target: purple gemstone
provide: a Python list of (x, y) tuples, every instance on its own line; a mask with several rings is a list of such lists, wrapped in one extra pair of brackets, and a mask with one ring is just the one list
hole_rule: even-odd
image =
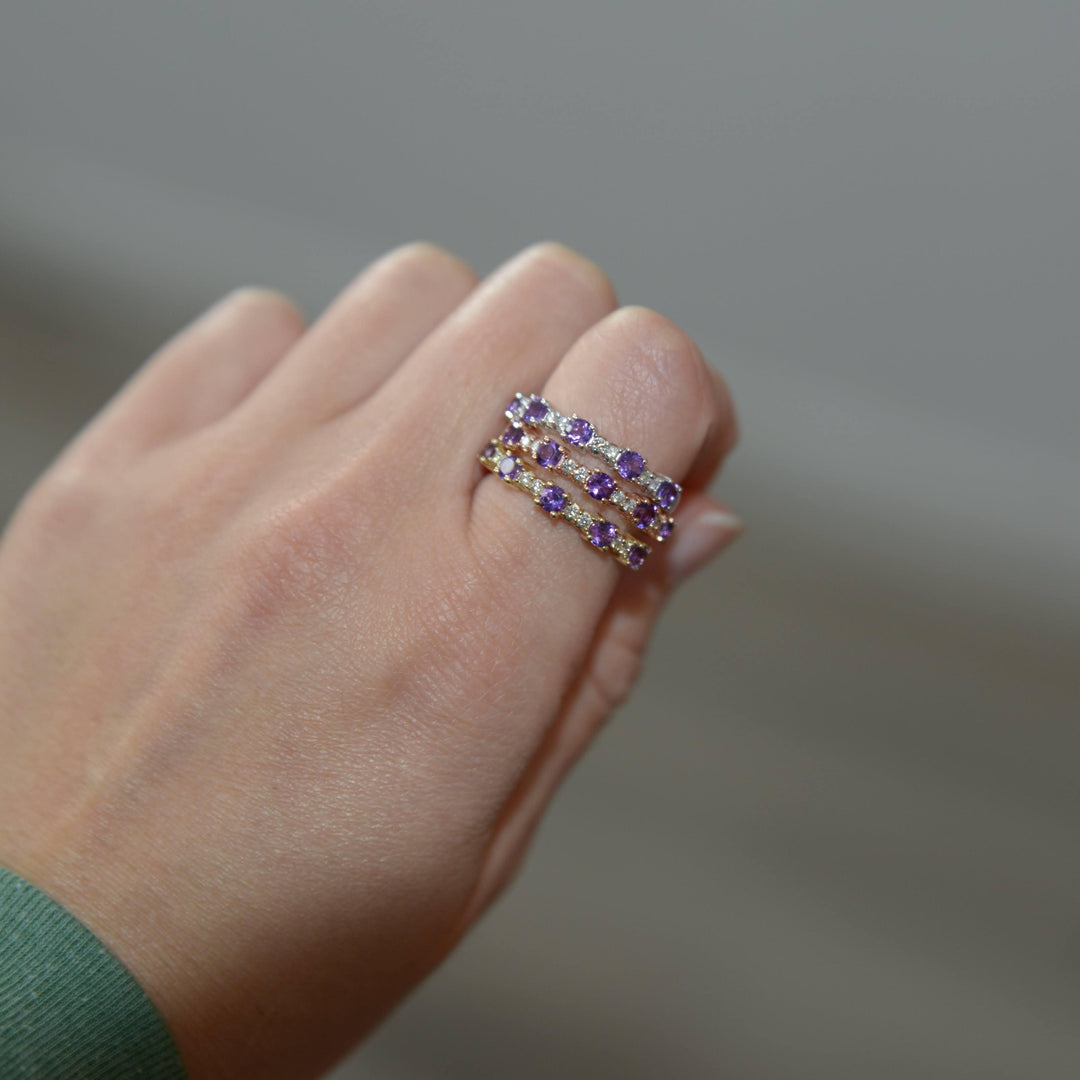
[(631, 450), (625, 450), (619, 456), (616, 463), (617, 469), (621, 476), (627, 479), (634, 479), (641, 475), (644, 468), (644, 460), (641, 455)]
[(671, 509), (675, 507), (679, 500), (681, 493), (681, 487), (677, 484), (670, 481), (663, 481), (656, 490), (657, 499), (663, 509)]
[(633, 512), (633, 519), (637, 528), (644, 530), (648, 529), (653, 523), (656, 517), (657, 509), (656, 505), (650, 502), (641, 502), (635, 508)]
[(502, 437), (502, 442), (507, 446), (515, 446), (520, 444), (524, 435), (524, 431), (521, 427), (511, 424), (505, 430)]
[(564, 433), (567, 441), (575, 445), (586, 445), (592, 437), (593, 431), (591, 424), (583, 418), (574, 418), (568, 422)]
[(601, 501), (607, 499), (615, 489), (615, 481), (611, 476), (601, 471), (594, 471), (589, 476), (586, 483), (586, 489), (593, 498)]
[(516, 456), (508, 455), (499, 462), (498, 469), (499, 475), (508, 480), (514, 477), (521, 471), (520, 466), (520, 461)]
[(494, 445), (490, 443), (483, 448), (480, 456), (485, 459), (489, 459), (495, 456), (496, 452)]
[(539, 504), (542, 509), (551, 513), (560, 513), (565, 507), (568, 500), (567, 493), (560, 487), (556, 485), (550, 485), (544, 489), (539, 500)]
[(590, 538), (590, 542), (596, 547), (603, 548), (608, 547), (614, 540), (617, 534), (617, 530), (613, 524), (605, 520), (592, 523), (588, 530)]
[(648, 554), (647, 549), (640, 545), (634, 545), (627, 551), (627, 562), (630, 567), (636, 569), (642, 566)]
[(553, 468), (557, 466), (562, 457), (562, 452), (557, 443), (551, 440), (547, 440), (536, 446), (535, 453), (535, 460), (542, 466), (546, 468)]
[(658, 535), (661, 540), (667, 540), (672, 534), (674, 530), (674, 521), (665, 521), (658, 527)]
[(507, 412), (517, 413), (520, 407), (520, 400), (516, 397), (511, 399), (506, 408)]
[(526, 407), (522, 418), (527, 422), (534, 423), (538, 423), (542, 421), (547, 417), (548, 411), (548, 406), (539, 397), (533, 396)]

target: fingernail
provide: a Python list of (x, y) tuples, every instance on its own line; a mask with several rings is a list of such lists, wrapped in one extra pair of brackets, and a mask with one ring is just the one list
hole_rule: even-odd
[(673, 546), (669, 563), (674, 580), (680, 581), (692, 575), (713, 557), (735, 540), (745, 529), (745, 524), (741, 518), (728, 510), (712, 509), (703, 513), (691, 523)]

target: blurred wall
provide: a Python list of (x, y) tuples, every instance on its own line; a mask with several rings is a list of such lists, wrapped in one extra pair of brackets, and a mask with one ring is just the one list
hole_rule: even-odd
[(1068, 3), (838, 2), (376, 2), (9, 0), (0, 6), (0, 495), (5, 511), (61, 444), (159, 339), (221, 292), (243, 281), (277, 286), (314, 312), (371, 257), (410, 238), (440, 241), (485, 271), (531, 240), (555, 237), (609, 269), (622, 300), (656, 307), (686, 327), (731, 381), (745, 436), (717, 490), (749, 518), (747, 538), (669, 611), (641, 690), (568, 783), (521, 881), (458, 953), (340, 1074), (401, 1080), (470, 1077), (1066, 1078), (1080, 1073), (1078, 908), (1080, 560), (1080, 136), (1080, 7)]

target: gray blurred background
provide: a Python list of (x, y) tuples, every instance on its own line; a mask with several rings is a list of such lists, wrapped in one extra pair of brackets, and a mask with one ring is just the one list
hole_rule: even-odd
[(1031, 1080), (1080, 1076), (1080, 467), (1080, 5), (1064, 2), (600, 2), (253, 0), (0, 0), (0, 508), (4, 513), (61, 446), (163, 336), (234, 284), (283, 288), (314, 314), (368, 259), (412, 238), (441, 242), (484, 272), (534, 239), (562, 239), (607, 267), (623, 302), (646, 303), (684, 325), (733, 385), (746, 435), (716, 490), (748, 518), (748, 536), (669, 608), (640, 690), (563, 788), (522, 877), (453, 957), (334, 1077), (382, 1080), (717, 1078), (721, 1080)]

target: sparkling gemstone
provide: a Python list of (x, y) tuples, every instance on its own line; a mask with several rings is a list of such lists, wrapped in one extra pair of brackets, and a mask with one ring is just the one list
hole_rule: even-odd
[(601, 471), (594, 471), (589, 476), (586, 483), (586, 489), (593, 498), (601, 501), (607, 499), (615, 489), (615, 480), (609, 475)]
[(542, 421), (547, 417), (548, 411), (548, 406), (539, 397), (533, 396), (529, 401), (525, 409), (523, 416), (524, 420), (531, 423), (537, 423)]
[(488, 443), (481, 452), (481, 457), (485, 459), (490, 459), (495, 456), (496, 452), (494, 445)]
[(593, 431), (591, 424), (583, 418), (573, 418), (566, 424), (565, 433), (566, 440), (575, 445), (586, 445), (592, 437)]
[(661, 507), (665, 509), (671, 509), (675, 507), (679, 500), (681, 493), (681, 487), (676, 483), (669, 481), (663, 481), (657, 489), (656, 494)]
[(648, 554), (647, 549), (640, 545), (632, 545), (627, 552), (627, 561), (630, 567), (637, 569), (643, 564)]
[(634, 479), (641, 475), (644, 468), (644, 460), (641, 455), (631, 450), (624, 450), (617, 458), (616, 467), (621, 476), (627, 479)]
[(515, 397), (511, 399), (506, 408), (507, 412), (517, 413), (520, 407), (520, 403), (519, 398)]
[(633, 519), (637, 528), (644, 530), (648, 529), (652, 525), (655, 520), (657, 512), (657, 506), (650, 502), (642, 502), (637, 504), (633, 512)]
[(564, 489), (555, 484), (545, 487), (539, 501), (540, 507), (546, 511), (553, 513), (561, 512), (567, 504), (568, 496)]
[(591, 543), (595, 546), (601, 548), (608, 547), (614, 540), (617, 534), (615, 526), (610, 522), (603, 520), (592, 523), (588, 530)]
[(498, 471), (501, 476), (506, 479), (510, 479), (516, 476), (521, 470), (520, 461), (516, 456), (508, 455), (499, 462)]
[(562, 457), (562, 452), (557, 443), (551, 440), (547, 440), (537, 445), (535, 452), (535, 460), (542, 466), (548, 468), (553, 468), (557, 466)]
[(511, 424), (505, 430), (502, 437), (502, 442), (507, 446), (515, 446), (520, 444), (524, 435), (524, 430), (519, 426)]
[(674, 521), (663, 521), (659, 527), (657, 533), (661, 540), (667, 540), (672, 534), (674, 530)]

